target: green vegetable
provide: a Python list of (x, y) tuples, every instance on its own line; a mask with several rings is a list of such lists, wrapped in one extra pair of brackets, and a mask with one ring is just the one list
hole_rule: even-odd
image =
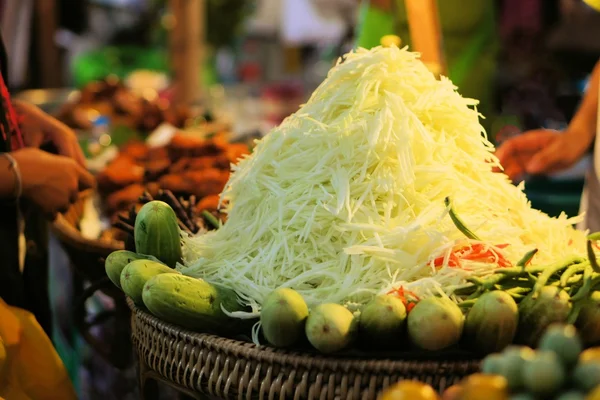
[(549, 327), (542, 337), (540, 341), (538, 349), (541, 350), (553, 351), (561, 360), (567, 368), (571, 367), (576, 364), (583, 347), (581, 341), (578, 336), (575, 327), (571, 325), (560, 325), (556, 324)]
[(585, 400), (585, 395), (582, 393), (578, 392), (574, 390), (570, 390), (572, 391), (565, 392), (555, 397), (555, 400)]
[(590, 241), (596, 241), (600, 240), (600, 232), (596, 232), (588, 235), (587, 238)]
[(592, 266), (587, 266), (584, 268), (583, 281), (583, 285), (576, 293), (571, 299), (572, 302), (576, 302), (587, 297), (592, 288), (592, 278), (593, 270)]
[(567, 268), (563, 274), (562, 275), (560, 281), (560, 286), (565, 287), (566, 287), (568, 283), (569, 283), (572, 276), (577, 273), (584, 270), (588, 263), (576, 263)]
[(306, 323), (305, 333), (312, 346), (321, 352), (327, 354), (340, 351), (349, 346), (351, 342), (355, 339), (356, 329), (356, 323), (354, 315), (346, 308), (337, 304), (323, 304), (318, 306), (310, 312)]
[(511, 395), (509, 398), (509, 400), (539, 400), (534, 395), (527, 393), (519, 393), (517, 394)]
[(127, 264), (135, 260), (143, 260), (141, 259), (158, 261), (155, 257), (138, 254), (127, 250), (117, 250), (108, 255), (105, 261), (105, 269), (108, 277), (116, 287), (121, 288), (120, 281), (121, 272)]
[(465, 324), (464, 331), (466, 341), (472, 348), (481, 353), (486, 354), (502, 350), (512, 342), (516, 334), (518, 323), (518, 308), (516, 303), (512, 297), (507, 293), (502, 291), (493, 291), (484, 294), (476, 301), (467, 316)]
[(596, 386), (600, 385), (600, 362), (596, 361), (589, 361), (587, 362), (581, 362), (577, 364), (573, 373), (572, 379), (576, 386), (581, 390), (588, 392), (595, 388)]
[(204, 219), (211, 225), (216, 229), (218, 229), (220, 225), (220, 224), (217, 218), (207, 210), (203, 210), (201, 214)]
[(519, 326), (517, 336), (517, 342), (531, 346), (535, 346), (547, 328), (554, 323), (564, 323), (567, 319), (571, 310), (571, 305), (569, 295), (563, 290), (557, 287), (549, 286), (544, 286), (540, 291), (537, 297), (533, 291), (519, 304)]
[(463, 222), (458, 216), (455, 212), (451, 205), (450, 198), (446, 196), (445, 200), (445, 204), (449, 209), (449, 213), (450, 217), (457, 229), (467, 237), (467, 238), (475, 240), (481, 240), (474, 233), (467, 228)]
[(167, 266), (158, 262), (143, 259), (141, 260), (135, 260), (125, 266), (121, 274), (120, 283), (123, 290), (136, 304), (140, 305), (144, 304), (142, 298), (142, 293), (145, 285), (148, 280), (159, 274), (172, 273), (179, 274), (179, 273)]
[(600, 273), (600, 267), (598, 264), (595, 253), (593, 249), (593, 244), (591, 240), (587, 240), (587, 252), (590, 263), (593, 269), (596, 273)]
[(524, 387), (523, 370), (525, 363), (529, 360), (533, 359), (535, 353), (531, 348), (523, 346), (510, 346), (503, 352), (501, 368), (499, 375), (502, 375), (507, 381), (508, 385), (511, 390), (518, 390)]
[(405, 327), (407, 313), (403, 301), (397, 297), (390, 295), (381, 295), (374, 298), (361, 309), (361, 314), (359, 322), (359, 333), (366, 341), (376, 347), (392, 347), (401, 342)]
[(297, 292), (288, 288), (279, 288), (271, 293), (265, 300), (262, 306), (260, 319), (263, 333), (267, 341), (271, 344), (278, 347), (288, 347), (298, 342), (304, 333), (305, 323), (309, 313), (308, 307), (302, 296)]
[(586, 261), (579, 257), (572, 257), (564, 261), (558, 262), (550, 265), (546, 267), (543, 271), (538, 277), (534, 287), (534, 291), (537, 295), (541, 290), (547, 283), (550, 277), (559, 272), (569, 267), (574, 264)]
[(534, 394), (541, 396), (547, 396), (558, 392), (563, 386), (566, 379), (566, 375), (564, 367), (555, 353), (547, 351), (537, 351), (533, 357), (525, 362), (523, 369), (523, 381), (525, 388)]
[(497, 375), (501, 375), (502, 372), (504, 359), (502, 354), (495, 353), (487, 356), (482, 362), (481, 370), (484, 374)]
[(408, 316), (408, 331), (410, 339), (419, 347), (426, 350), (440, 350), (452, 346), (458, 342), (463, 331), (464, 319), (463, 315), (459, 307), (449, 299), (436, 297), (429, 297), (417, 303)]
[(164, 202), (160, 201), (151, 201), (143, 206), (138, 213), (136, 218), (134, 230), (134, 238), (137, 253), (148, 254), (154, 256), (167, 265), (172, 268), (176, 267), (176, 263), (181, 261), (182, 251), (181, 246), (180, 233), (177, 216), (170, 206)]
[(538, 251), (538, 249), (533, 249), (525, 254), (522, 259), (519, 260), (516, 265), (518, 267), (522, 267), (524, 268), (532, 259)]
[(193, 330), (204, 332), (224, 332), (229, 333), (239, 325), (239, 321), (228, 316), (224, 310), (230, 313), (234, 312), (249, 311), (239, 304), (237, 295), (232, 290), (211, 284), (201, 279), (197, 279), (174, 273), (158, 275), (146, 282), (143, 291), (143, 302), (151, 313), (162, 320)]
[(575, 325), (581, 338), (581, 339), (586, 346), (596, 345), (600, 343), (600, 291), (595, 291), (590, 294), (589, 298), (581, 302), (581, 308), (577, 319)]

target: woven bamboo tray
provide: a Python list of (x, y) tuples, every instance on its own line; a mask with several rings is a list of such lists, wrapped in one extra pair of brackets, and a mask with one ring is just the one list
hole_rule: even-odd
[[(93, 191), (88, 191), (81, 194), (79, 199), (66, 213), (58, 215), (51, 227), (52, 232), (57, 238), (68, 255), (74, 274), (74, 289), (77, 297), (74, 302), (73, 309), (73, 318), (75, 327), (89, 346), (104, 359), (112, 365), (120, 369), (127, 368), (131, 363), (131, 343), (129, 339), (129, 325), (130, 311), (126, 304), (124, 294), (112, 284), (106, 275), (104, 264), (104, 260), (112, 251), (124, 249), (124, 242), (90, 239), (84, 237), (80, 231), (79, 226), (84, 210), (85, 201), (93, 195)], [(101, 292), (114, 300), (114, 309), (102, 312), (90, 319), (85, 306), (87, 300), (97, 292)], [(104, 327), (113, 324), (113, 337), (109, 339), (101, 339), (93, 333), (95, 327)]]
[(155, 379), (181, 389), (185, 393), (201, 400), (203, 393), (222, 399), (348, 399), (375, 400), (383, 389), (403, 379), (414, 379), (430, 384), (440, 392), (470, 374), (478, 371), (480, 360), (469, 358), (461, 360), (412, 360), (368, 359), (360, 357), (329, 357), (289, 352), (241, 341), (188, 331), (160, 320), (134, 305), (129, 298), (128, 304), (132, 311), (132, 338), (139, 357), (142, 389), (147, 378)]

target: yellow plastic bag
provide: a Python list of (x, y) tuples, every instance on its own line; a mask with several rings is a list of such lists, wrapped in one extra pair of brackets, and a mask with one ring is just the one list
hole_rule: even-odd
[(0, 399), (13, 400), (50, 400), (54, 399), (69, 400), (77, 398), (76, 394), (65, 368), (51, 342), (33, 315), (25, 310), (8, 305), (0, 298)]

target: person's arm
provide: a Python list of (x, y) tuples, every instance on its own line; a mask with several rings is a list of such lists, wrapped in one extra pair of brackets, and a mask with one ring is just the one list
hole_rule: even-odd
[(580, 107), (571, 121), (565, 133), (575, 139), (584, 141), (590, 146), (596, 134), (597, 125), (598, 103), (598, 96), (600, 88), (600, 61), (595, 66), (590, 79), (586, 93), (585, 93)]
[(504, 168), (504, 172), (512, 179), (526, 173), (535, 175), (552, 173), (567, 169), (581, 159), (590, 148), (596, 136), (598, 105), (598, 95), (600, 88), (600, 62), (598, 62), (594, 69), (586, 92), (579, 108), (566, 130), (562, 133), (547, 129), (532, 130), (508, 140), (499, 147), (495, 154)]
[(0, 154), (0, 199), (4, 200), (13, 199), (15, 198), (16, 192), (17, 176), (13, 168), (9, 159), (2, 154)]

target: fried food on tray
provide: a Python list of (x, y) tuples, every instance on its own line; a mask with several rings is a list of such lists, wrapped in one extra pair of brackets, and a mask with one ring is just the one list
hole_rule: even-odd
[(159, 186), (164, 190), (169, 190), (177, 194), (186, 193), (191, 193), (193, 184), (191, 181), (184, 179), (184, 176), (180, 174), (168, 174), (161, 177), (158, 182)]
[(146, 180), (153, 181), (157, 179), (162, 175), (167, 172), (171, 164), (170, 159), (166, 158), (158, 158), (156, 159), (150, 159), (144, 163)]
[(233, 143), (228, 145), (226, 149), (226, 154), (228, 161), (232, 163), (236, 163), (243, 155), (249, 154), (249, 149), (247, 145), (243, 143)]
[(133, 129), (139, 130), (143, 133), (150, 133), (162, 123), (167, 122), (178, 128), (183, 128), (193, 115), (190, 108), (186, 106), (173, 106), (168, 100), (155, 96), (148, 97), (144, 94), (137, 93), (129, 89), (117, 77), (109, 77), (105, 79), (89, 83), (81, 90), (79, 99), (75, 102), (69, 102), (58, 112), (58, 119), (75, 129), (91, 129), (94, 118), (101, 115), (108, 117), (113, 125), (123, 125)]
[(197, 203), (196, 208), (197, 212), (200, 213), (205, 210), (210, 212), (219, 210), (218, 209), (219, 201), (220, 196), (217, 194), (212, 194), (214, 195), (209, 195), (204, 197)]
[(130, 205), (135, 203), (138, 199), (145, 191), (145, 187), (140, 184), (133, 184), (122, 189), (118, 191), (111, 193), (106, 199), (106, 206), (108, 210), (113, 211), (117, 211), (125, 209)]
[(190, 183), (190, 192), (199, 198), (201, 198), (208, 195), (221, 193), (229, 177), (229, 171), (224, 171), (213, 168), (195, 171), (188, 171), (183, 174), (183, 180)]
[(208, 140), (188, 135), (176, 134), (172, 139), (168, 146), (168, 149), (171, 159), (178, 159), (182, 157), (198, 157), (210, 155), (216, 155), (224, 151), (223, 146), (213, 140), (209, 139)]
[(98, 176), (99, 191), (104, 201), (104, 209), (113, 217), (119, 212), (129, 209), (132, 204), (136, 204), (146, 190), (153, 197), (158, 196), (161, 190), (167, 190), (187, 201), (194, 201), (189, 206), (198, 211), (207, 210), (211, 212), (217, 212), (219, 197), (229, 179), (231, 162), (237, 160), (241, 155), (249, 153), (248, 145), (227, 143), (224, 134), (215, 135), (210, 140), (184, 134), (176, 134), (167, 146), (156, 148), (152, 148), (141, 142), (132, 141), (123, 146), (121, 152)]
[(148, 158), (149, 151), (149, 147), (145, 143), (137, 141), (131, 141), (125, 144), (120, 152), (129, 157), (139, 161), (144, 160)]
[(136, 183), (142, 184), (144, 177), (144, 169), (141, 165), (136, 164), (134, 160), (129, 157), (124, 155), (120, 155), (103, 170), (97, 177), (97, 181), (98, 187), (101, 192), (111, 192)]

